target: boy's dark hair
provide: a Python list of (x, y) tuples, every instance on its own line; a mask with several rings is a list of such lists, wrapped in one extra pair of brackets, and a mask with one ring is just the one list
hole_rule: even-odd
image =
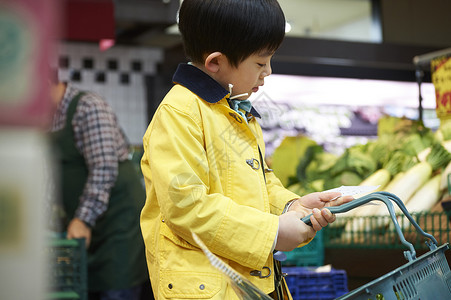
[(192, 62), (203, 63), (206, 54), (218, 51), (226, 55), (231, 65), (237, 67), (239, 63), (253, 54), (263, 51), (275, 52), (282, 42), (285, 35), (285, 18), (277, 0), (184, 0), (179, 11), (179, 27), (182, 37), (186, 55)]

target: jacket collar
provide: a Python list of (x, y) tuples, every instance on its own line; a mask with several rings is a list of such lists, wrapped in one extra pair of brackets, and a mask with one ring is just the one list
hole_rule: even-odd
[[(220, 84), (207, 74), (201, 70), (194, 66), (189, 64), (179, 64), (179, 65), (173, 77), (173, 81), (175, 84), (179, 84), (187, 88), (201, 98), (209, 103), (216, 103), (225, 98), (229, 96), (229, 91), (223, 88)], [(260, 114), (252, 106), (250, 113), (256, 117), (261, 118)]]

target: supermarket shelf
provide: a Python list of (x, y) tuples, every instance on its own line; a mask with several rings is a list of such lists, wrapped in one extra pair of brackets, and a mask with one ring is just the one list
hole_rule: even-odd
[[(392, 226), (392, 222), (389, 216), (368, 217), (338, 217), (336, 222), (323, 229), (324, 233), (324, 250), (325, 264), (330, 264), (335, 268), (347, 271), (349, 291), (355, 289), (389, 272), (406, 263), (403, 251), (407, 249), (400, 241)], [(443, 211), (438, 212), (413, 213), (412, 216), (424, 231), (431, 234), (437, 239), (438, 245), (444, 244), (450, 241), (451, 235), (449, 214)], [(407, 225), (405, 218), (398, 216), (398, 221), (404, 229), (403, 233), (407, 241), (413, 244), (418, 258), (430, 249), (425, 245), (425, 239), (417, 234), (413, 226)], [(367, 230), (345, 230), (346, 223), (352, 220), (359, 220), (365, 223)], [(451, 251), (446, 251), (445, 255), (448, 261), (451, 262)], [(389, 224), (382, 226), (378, 224)]]
[[(385, 216), (346, 217), (337, 218), (337, 221), (324, 229), (324, 241), (325, 247), (342, 248), (390, 249), (405, 249), (405, 247), (400, 241), (393, 226), (389, 215)], [(412, 216), (422, 229), (436, 238), (439, 245), (449, 242), (451, 237), (451, 228), (449, 216), (446, 212), (437, 212), (429, 213), (413, 213)], [(413, 244), (416, 249), (428, 249), (425, 243), (425, 238), (417, 233), (414, 227), (408, 221), (406, 217), (399, 215), (398, 221), (403, 231), (406, 240)], [(346, 230), (345, 227), (350, 222), (360, 222), (364, 225), (356, 229)]]

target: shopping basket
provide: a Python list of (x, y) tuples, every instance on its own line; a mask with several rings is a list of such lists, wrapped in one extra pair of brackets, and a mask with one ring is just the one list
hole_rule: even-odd
[[(329, 208), (332, 213), (340, 213), (345, 212), (374, 200), (378, 200), (384, 202), (387, 207), (394, 225), (401, 242), (409, 249), (403, 253), (408, 262), (404, 265), (367, 284), (348, 293), (338, 298), (340, 300), (413, 300), (424, 300), (431, 299), (436, 300), (451, 299), (451, 272), (447, 261), (444, 252), (450, 248), (448, 242), (441, 246), (437, 246), (437, 241), (433, 236), (423, 231), (408, 212), (403, 203), (398, 197), (390, 193), (384, 192), (376, 192), (366, 196), (356, 199), (341, 206)], [(392, 201), (396, 203), (404, 214), (420, 234), (429, 239), (426, 243), (430, 251), (417, 258), (415, 249), (412, 244), (405, 239), (396, 217)], [(310, 224), (310, 215), (302, 219), (305, 223)]]
[(85, 239), (68, 239), (64, 238), (55, 238), (51, 239), (48, 250), (50, 266), (49, 271), (49, 279), (50, 289), (46, 299), (59, 300), (73, 300), (77, 299), (82, 300), (87, 300), (87, 260), (85, 244)]

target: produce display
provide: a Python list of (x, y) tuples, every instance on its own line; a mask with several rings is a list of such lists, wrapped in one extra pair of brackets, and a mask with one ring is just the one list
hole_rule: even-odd
[[(379, 186), (379, 190), (383, 190), (397, 195), (411, 212), (422, 212), (429, 211), (442, 197), (448, 188), (448, 176), (451, 171), (451, 122), (442, 122), (438, 130), (434, 132), (418, 121), (402, 118), (386, 116), (380, 119), (378, 123), (378, 138), (363, 145), (359, 144), (346, 149), (343, 154), (339, 156), (325, 152), (321, 146), (306, 138), (309, 142), (305, 144), (302, 149), (298, 148), (295, 158), (299, 160), (293, 168), (293, 156), (290, 157), (283, 143), (274, 152), (274, 162), (279, 154), (285, 160), (286, 164), (275, 164), (271, 166), (276, 174), (283, 173), (288, 188), (299, 195), (317, 191), (323, 191), (343, 185), (358, 185)], [(381, 206), (367, 205), (348, 212), (346, 216), (356, 216), (387, 215), (386, 208)], [(361, 230), (362, 224), (347, 224), (348, 229)], [(289, 163), (291, 167), (287, 169)]]

